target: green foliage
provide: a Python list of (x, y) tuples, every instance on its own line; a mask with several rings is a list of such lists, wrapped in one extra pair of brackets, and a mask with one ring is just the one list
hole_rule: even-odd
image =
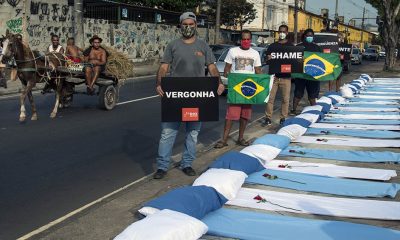
[[(257, 12), (255, 8), (253, 3), (250, 3), (245, 0), (222, 0), (221, 9), (221, 24), (222, 24), (228, 27), (234, 27), (238, 28), (238, 27), (242, 28), (245, 23), (251, 23), (256, 17)], [(208, 14), (210, 21), (215, 21), (217, 2), (216, 0), (210, 1), (207, 9), (201, 13)]]

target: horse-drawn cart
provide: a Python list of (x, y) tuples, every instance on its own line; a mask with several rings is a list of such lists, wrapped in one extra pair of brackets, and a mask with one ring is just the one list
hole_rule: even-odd
[[(107, 110), (112, 110), (116, 106), (118, 99), (119, 95), (118, 78), (106, 72), (102, 72), (99, 77), (94, 84), (99, 88), (97, 94), (99, 98), (98, 103), (100, 108)], [(82, 67), (78, 65), (77, 67), (70, 66), (66, 67), (58, 67), (57, 71), (67, 74), (67, 76), (65, 80), (66, 84), (67, 92), (70, 92), (65, 97), (69, 100), (64, 100), (65, 104), (72, 102), (73, 94), (86, 94), (86, 91), (76, 91), (74, 86), (78, 85), (85, 84), (85, 74)]]

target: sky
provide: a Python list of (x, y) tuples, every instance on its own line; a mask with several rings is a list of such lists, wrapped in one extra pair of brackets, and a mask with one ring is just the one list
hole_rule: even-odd
[[(362, 18), (363, 12), (363, 8), (365, 5), (366, 9), (365, 18), (376, 18), (377, 14), (377, 10), (363, 0), (338, 0), (338, 16), (345, 16), (345, 24), (352, 18)], [(329, 12), (330, 18), (334, 18), (336, 0), (306, 0), (306, 10), (320, 15), (320, 8), (328, 8)], [(376, 25), (376, 19), (372, 20), (365, 20), (365, 24), (369, 24)], [(361, 19), (356, 19), (356, 26), (361, 25)]]

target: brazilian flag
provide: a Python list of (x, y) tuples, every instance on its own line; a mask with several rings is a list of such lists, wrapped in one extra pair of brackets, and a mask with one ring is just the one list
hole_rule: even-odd
[(230, 73), (228, 76), (228, 103), (237, 104), (265, 104), (265, 101), (269, 94), (270, 90), (270, 75), (264, 74), (250, 74)]
[(327, 81), (336, 80), (342, 72), (342, 68), (340, 60), (340, 55), (336, 53), (328, 53), (310, 52), (304, 51), (304, 73), (293, 73), (291, 78), (298, 78), (310, 80), (321, 81)]

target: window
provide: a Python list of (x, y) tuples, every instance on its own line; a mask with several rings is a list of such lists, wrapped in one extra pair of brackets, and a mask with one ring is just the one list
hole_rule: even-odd
[(272, 21), (273, 15), (273, 6), (269, 5), (268, 7), (267, 5), (267, 21)]

